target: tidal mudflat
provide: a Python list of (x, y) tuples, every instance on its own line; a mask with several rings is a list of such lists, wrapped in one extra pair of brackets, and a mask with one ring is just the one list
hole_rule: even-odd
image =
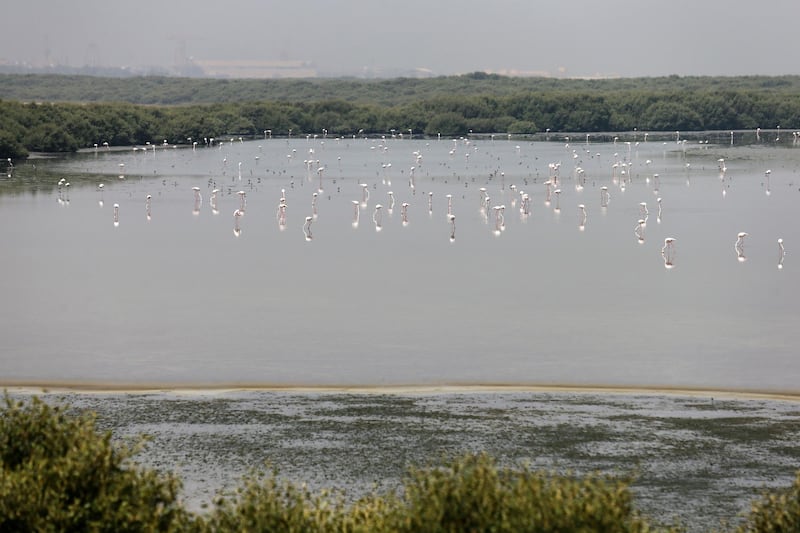
[(503, 465), (528, 464), (536, 469), (583, 474), (601, 472), (635, 477), (632, 486), (639, 509), (662, 524), (679, 520), (692, 531), (706, 531), (719, 526), (721, 520), (735, 520), (763, 490), (789, 487), (800, 465), (800, 404), (796, 400), (714, 393), (667, 393), (644, 391), (491, 390), (478, 388), (269, 391), (52, 392), (45, 395), (48, 401), (69, 403), (75, 409), (96, 411), (99, 425), (121, 439), (146, 434), (152, 439), (138, 459), (141, 464), (177, 474), (184, 480), (184, 499), (190, 508), (201, 511), (220, 492), (240, 486), (242, 476), (256, 469), (277, 468), (280, 476), (313, 489), (342, 488), (350, 499), (371, 491), (397, 489), (407, 468), (470, 452), (487, 451)]

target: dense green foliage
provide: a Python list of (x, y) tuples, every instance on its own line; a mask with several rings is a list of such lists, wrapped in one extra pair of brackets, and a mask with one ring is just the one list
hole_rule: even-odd
[(276, 135), (349, 135), (403, 133), (454, 136), (476, 133), (532, 134), (541, 131), (584, 132), (733, 130), (782, 127), (795, 129), (800, 123), (800, 77), (662, 78), (603, 80), (566, 80), (542, 78), (508, 78), (477, 73), (470, 75), (428, 79), (358, 80), (325, 79), (313, 80), (224, 80), (146, 77), (138, 78), (95, 78), (75, 76), (0, 75), (0, 149), (0, 157), (24, 158), (27, 151), (66, 152), (99, 144), (130, 145), (164, 142), (181, 144), (231, 136), (259, 137), (268, 131)]
[(96, 431), (93, 416), (74, 417), (67, 415), (63, 408), (49, 406), (36, 398), (27, 405), (7, 398), (0, 414), (0, 531), (168, 531), (177, 528), (188, 516), (176, 502), (180, 484), (176, 478), (137, 468), (130, 463), (132, 449), (112, 442), (110, 433), (100, 434)]
[(121, 102), (154, 105), (208, 104), (265, 101), (302, 102), (306, 103), (334, 100), (391, 107), (444, 96), (464, 97), (479, 96), (505, 97), (529, 93), (563, 94), (568, 93), (612, 94), (617, 93), (661, 94), (746, 92), (764, 94), (795, 96), (800, 92), (800, 76), (681, 77), (677, 76), (637, 78), (595, 79), (567, 79), (540, 77), (510, 77), (477, 72), (458, 76), (444, 76), (426, 79), (404, 78), (380, 79), (317, 78), (311, 79), (230, 79), (184, 78), (150, 76), (121, 78), (105, 78), (48, 74), (0, 74), (0, 98), (20, 101)]
[(280, 483), (274, 475), (251, 479), (234, 499), (221, 501), (207, 524), (213, 531), (299, 531), (308, 532), (339, 531), (391, 532), (395, 533), (483, 531), (509, 532), (594, 531), (623, 532), (650, 531), (650, 526), (633, 508), (632, 497), (626, 482), (609, 478), (591, 477), (580, 479), (534, 472), (527, 468), (515, 469), (500, 468), (487, 454), (477, 454), (451, 461), (440, 467), (412, 469), (404, 481), (401, 495), (369, 496), (347, 507), (341, 501), (325, 493), (316, 496), (288, 483)]
[[(536, 472), (525, 467), (503, 468), (485, 454), (469, 455), (436, 465), (410, 470), (400, 490), (383, 495), (370, 494), (355, 502), (345, 502), (344, 492), (315, 492), (279, 479), (276, 472), (252, 475), (234, 494), (219, 497), (212, 510), (199, 515), (185, 511), (178, 499), (180, 484), (175, 477), (142, 469), (131, 460), (135, 449), (114, 442), (110, 433), (97, 432), (93, 415), (69, 416), (67, 407), (51, 406), (38, 399), (16, 402), (6, 396), (0, 415), (0, 531), (266, 531), (309, 532), (445, 532), (478, 531), (517, 532), (576, 531), (643, 532), (655, 529), (635, 508), (627, 480), (601, 476), (578, 477)], [(791, 489), (767, 495), (755, 503), (737, 532), (800, 531), (800, 472)]]

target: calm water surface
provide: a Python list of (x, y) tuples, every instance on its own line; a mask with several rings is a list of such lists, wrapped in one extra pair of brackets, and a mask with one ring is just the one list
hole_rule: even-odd
[[(800, 391), (800, 299), (798, 202), (800, 198), (800, 146), (676, 143), (494, 140), (324, 139), (320, 137), (227, 142), (220, 147), (103, 151), (19, 163), (0, 182), (0, 294), (0, 381), (199, 385), (261, 384), (346, 385), (549, 383), (660, 386)], [(233, 217), (241, 204), (239, 190), (247, 193), (243, 216)], [(521, 213), (523, 191), (530, 196), (529, 214)], [(673, 248), (662, 251), (666, 237), (675, 238)], [(601, 187), (607, 187), (610, 198), (604, 208)], [(447, 218), (449, 193), (455, 220)], [(354, 201), (358, 202), (359, 223), (354, 225)], [(736, 248), (738, 232), (749, 233)], [(219, 189), (214, 211), (211, 190)], [(148, 220), (145, 196), (152, 195)], [(287, 207), (281, 220), (280, 197)]]

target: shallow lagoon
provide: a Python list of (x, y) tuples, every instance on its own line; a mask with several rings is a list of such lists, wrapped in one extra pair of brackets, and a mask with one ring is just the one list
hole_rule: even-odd
[[(743, 389), (798, 392), (800, 380), (800, 281), (793, 254), (800, 237), (796, 216), (800, 194), (800, 147), (793, 145), (644, 141), (586, 142), (583, 136), (546, 142), (501, 138), (464, 140), (291, 138), (225, 142), (222, 146), (89, 151), (67, 158), (33, 159), (16, 165), (0, 183), (0, 244), (3, 250), (0, 314), (0, 380), (9, 383), (75, 383), (133, 385), (307, 385), (554, 384)], [(369, 194), (355, 228), (353, 202), (364, 199), (363, 182)], [(235, 221), (240, 189), (246, 192), (245, 214)], [(530, 194), (530, 213), (522, 215), (520, 190)], [(545, 185), (556, 173), (560, 195)], [(738, 251), (734, 245), (739, 231), (749, 233)], [(674, 249), (661, 252), (666, 237), (675, 237)], [(451, 195), (454, 223), (447, 218), (447, 194)], [(279, 200), (286, 197), (285, 222), (280, 221)], [(611, 193), (607, 207), (601, 207), (603, 186)], [(374, 221), (376, 203), (381, 203), (379, 232)], [(505, 205), (502, 224), (492, 207)], [(219, 188), (215, 214), (209, 198)], [(635, 231), (644, 217), (643, 243)], [(308, 237), (314, 191), (318, 195)], [(779, 255), (778, 239), (784, 240), (786, 256)], [(113, 205), (119, 204), (118, 225), (114, 224)], [(491, 200), (482, 207), (482, 186)], [(152, 195), (148, 220), (145, 196)], [(404, 224), (401, 203), (408, 202)]]

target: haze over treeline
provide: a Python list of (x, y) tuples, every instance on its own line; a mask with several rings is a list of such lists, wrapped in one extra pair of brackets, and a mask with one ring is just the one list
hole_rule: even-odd
[[(514, 75), (538, 75), (558, 77), (727, 76), (800, 74), (800, 63), (794, 60), (797, 6), (793, 0), (775, 0), (771, 2), (728, 2), (723, 0), (655, 2), (624, 0), (552, 2), (454, 0), (387, 2), (364, 0), (311, 0), (300, 2), (245, 0), (225, 2), (177, 0), (170, 2), (143, 0), (130, 5), (98, 0), (63, 2), (53, 0), (29, 0), (4, 6), (4, 25), (0, 37), (0, 65), (39, 67), (61, 66), (103, 68), (124, 68), (140, 73), (188, 72), (187, 67), (201, 67), (209, 62), (235, 63), (249, 60), (261, 64), (263, 74), (377, 77), (454, 75), (477, 71)], [(294, 71), (269, 72), (270, 66)]]

